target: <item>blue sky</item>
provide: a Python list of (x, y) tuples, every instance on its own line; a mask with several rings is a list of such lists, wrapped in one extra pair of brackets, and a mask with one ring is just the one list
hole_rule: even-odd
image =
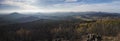
[(0, 12), (79, 12), (92, 11), (96, 11), (111, 12), (115, 12), (120, 13), (120, 0), (0, 0)]

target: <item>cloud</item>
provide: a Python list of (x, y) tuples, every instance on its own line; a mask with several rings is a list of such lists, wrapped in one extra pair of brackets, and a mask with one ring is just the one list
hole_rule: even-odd
[[(26, 1), (22, 1), (22, 0), (21, 1), (16, 1), (16, 0), (5, 0), (5, 1), (0, 3), (0, 4), (6, 4), (6, 5), (15, 6), (18, 7), (18, 9), (25, 9), (25, 10), (35, 10), (35, 9), (39, 9), (37, 6), (31, 5), (29, 2), (33, 2), (32, 0), (31, 1), (30, 0), (28, 1), (26, 0)], [(17, 9), (17, 8), (16, 9)]]
[(96, 11), (111, 12), (120, 12), (120, 7), (119, 9), (120, 5), (120, 0), (107, 0), (104, 2), (103, 3), (104, 0), (100, 1), (102, 0), (95, 0), (97, 1), (93, 0), (5, 0), (1, 2), (0, 3), (0, 4), (4, 4), (9, 5), (12, 7), (14, 6), (19, 8), (15, 8), (13, 11), (29, 12), (27, 11), (31, 12), (40, 12), (38, 11), (43, 12), (72, 12), (70, 11), (75, 12), (92, 11)]
[(61, 4), (57, 4), (53, 5), (53, 8), (56, 8), (56, 10), (67, 11), (79, 12), (86, 11), (97, 11), (110, 12), (120, 12), (120, 7), (119, 9), (120, 5), (120, 1), (115, 1), (110, 3), (106, 3), (92, 4), (85, 4), (75, 3), (71, 3)]
[(65, 2), (77, 2), (79, 0), (65, 0)]

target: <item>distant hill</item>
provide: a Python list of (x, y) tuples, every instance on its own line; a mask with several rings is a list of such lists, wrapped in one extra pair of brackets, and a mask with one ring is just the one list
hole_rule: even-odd
[(13, 12), (13, 13), (2, 15), (1, 13), (0, 18), (0, 24), (4, 24), (2, 23), (6, 24), (11, 23), (19, 23), (30, 22), (42, 19), (54, 20), (58, 21), (59, 20), (65, 20), (69, 21), (67, 20), (72, 21), (70, 20), (74, 21), (73, 20), (75, 21), (80, 20), (91, 20), (102, 19), (106, 18), (104, 19), (109, 18), (120, 18), (120, 14), (118, 13), (114, 13), (100, 12), (61, 12), (53, 13), (47, 14), (49, 13), (45, 14), (47, 13), (33, 13), (32, 15), (26, 14), (22, 14), (17, 12)]
[(40, 20), (39, 19), (38, 17), (31, 16), (27, 16), (29, 17), (24, 17), (14, 20), (14, 22), (22, 23), (25, 22), (31, 22), (36, 20)]
[(33, 16), (21, 14), (16, 12), (13, 13), (4, 15), (1, 17), (0, 16), (1, 21), (0, 19), (0, 24), (5, 24), (18, 23), (29, 22), (34, 21), (38, 19), (40, 18), (38, 18)]
[(10, 13), (12, 14), (5, 15), (2, 17), (0, 17), (4, 19), (2, 20), (8, 20), (9, 21), (13, 20), (24, 17), (27, 17), (27, 15), (19, 14), (21, 13), (13, 12), (15, 13)]
[(120, 16), (120, 14), (116, 13), (112, 13), (100, 12), (95, 13), (97, 12), (95, 12), (91, 14), (87, 14), (85, 15), (91, 16), (102, 17), (116, 17)]

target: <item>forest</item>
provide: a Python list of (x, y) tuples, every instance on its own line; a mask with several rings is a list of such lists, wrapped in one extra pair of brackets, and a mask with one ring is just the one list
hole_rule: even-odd
[[(96, 19), (92, 20), (85, 20), (79, 19), (78, 14), (77, 17), (71, 18), (70, 17), (72, 16), (69, 16), (68, 15), (67, 19), (63, 20), (58, 20), (46, 19), (42, 19), (30, 22), (21, 23), (9, 24), (4, 25), (0, 25), (0, 41), (87, 41), (88, 38), (87, 37), (88, 34), (97, 34), (102, 36), (102, 41), (119, 41), (120, 39), (120, 20), (117, 16), (117, 19), (115, 16), (115, 18), (111, 16), (107, 17), (109, 16), (100, 17), (96, 17)], [(70, 18), (69, 20), (68, 17)]]

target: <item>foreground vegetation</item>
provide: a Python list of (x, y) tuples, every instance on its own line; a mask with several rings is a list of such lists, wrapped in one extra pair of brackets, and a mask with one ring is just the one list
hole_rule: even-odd
[(86, 41), (87, 37), (87, 34), (98, 34), (102, 35), (103, 41), (119, 41), (120, 39), (119, 40), (120, 36), (120, 32), (119, 34), (120, 30), (120, 19), (98, 19), (100, 20), (88, 21), (53, 21), (49, 20), (49, 22), (44, 21), (46, 22), (41, 21), (43, 22), (39, 21), (41, 20), (27, 23), (15, 24), (6, 25), (0, 26), (0, 41), (55, 41), (60, 39), (60, 41)]

